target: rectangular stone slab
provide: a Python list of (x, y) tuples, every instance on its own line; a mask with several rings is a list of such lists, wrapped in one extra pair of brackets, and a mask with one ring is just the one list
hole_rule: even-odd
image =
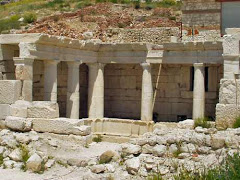
[(21, 94), (21, 81), (17, 80), (1, 80), (0, 83), (0, 104), (12, 104), (19, 99), (19, 98)]
[(31, 119), (33, 123), (33, 130), (37, 131), (38, 132), (47, 132), (59, 134), (72, 134), (84, 136), (89, 135), (91, 132), (91, 128), (92, 127), (83, 125), (84, 122), (82, 120), (74, 119), (60, 118), (52, 119), (34, 118), (35, 119)]

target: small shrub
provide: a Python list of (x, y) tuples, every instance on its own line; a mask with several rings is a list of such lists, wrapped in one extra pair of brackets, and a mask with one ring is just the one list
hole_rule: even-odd
[(174, 16), (169, 17), (170, 20), (172, 20), (176, 21), (176, 17)]
[(211, 126), (212, 125), (208, 122), (209, 120), (209, 118), (205, 117), (203, 118), (199, 118), (194, 121), (194, 126), (195, 128), (199, 126), (205, 128), (210, 128)]
[(7, 19), (4, 19), (0, 20), (0, 33), (4, 31), (10, 30), (13, 29), (20, 29), (20, 22), (18, 21), (20, 17), (19, 15), (15, 15)]
[(59, 160), (57, 160), (56, 163), (58, 163), (60, 165), (65, 167), (66, 169), (68, 166), (69, 165)]
[(3, 158), (4, 160), (3, 154), (0, 154), (0, 166), (4, 165), (3, 164)]
[(26, 167), (27, 160), (28, 160), (30, 156), (29, 151), (26, 145), (20, 144), (19, 146), (21, 153), (22, 160), (23, 164), (21, 168), (24, 172), (25, 171), (27, 170)]
[(102, 136), (100, 135), (96, 135), (98, 136), (93, 138), (93, 142), (98, 142), (96, 143), (102, 142)]
[(24, 17), (24, 22), (30, 24), (28, 23), (32, 23), (36, 21), (37, 19), (37, 15), (34, 13), (25, 13), (23, 17)]
[(159, 173), (155, 173), (150, 175), (147, 177), (147, 180), (163, 180), (162, 175)]
[(233, 125), (233, 128), (239, 128), (240, 126), (240, 116), (238, 117), (237, 117)]
[(163, 6), (168, 7), (174, 6), (178, 4), (177, 3), (175, 0), (163, 0), (161, 3)]

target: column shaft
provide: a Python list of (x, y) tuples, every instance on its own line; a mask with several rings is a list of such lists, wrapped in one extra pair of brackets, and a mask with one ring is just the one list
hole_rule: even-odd
[(80, 85), (79, 84), (79, 67), (81, 63), (79, 62), (68, 62), (68, 78), (67, 95), (67, 117), (70, 118), (75, 119), (79, 119), (80, 99), (79, 90)]
[(57, 102), (57, 67), (58, 61), (57, 61), (51, 60), (53, 61), (44, 61), (44, 100), (47, 101)]
[(204, 64), (202, 63), (195, 63), (194, 66), (194, 81), (193, 98), (193, 115), (192, 115), (194, 120), (198, 118), (203, 118), (205, 114), (205, 83), (204, 79), (205, 71)]
[(88, 114), (89, 118), (103, 118), (104, 116), (104, 68), (105, 64), (99, 63), (95, 63), (91, 64), (88, 64), (89, 70), (89, 75), (88, 94)]
[(152, 80), (151, 67), (150, 63), (142, 63), (143, 70), (142, 81), (142, 91), (141, 108), (141, 120), (146, 121), (152, 121), (153, 111), (153, 91)]
[(33, 65), (34, 59), (26, 58), (16, 58), (16, 57), (12, 60), (14, 60), (15, 66), (16, 66), (15, 71), (16, 80), (21, 80), (22, 82), (22, 99), (28, 101), (32, 101), (33, 97), (32, 93), (33, 91)]

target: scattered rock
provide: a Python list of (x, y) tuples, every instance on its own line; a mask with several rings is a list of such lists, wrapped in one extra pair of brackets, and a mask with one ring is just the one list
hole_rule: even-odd
[(123, 143), (122, 148), (123, 153), (130, 154), (135, 154), (135, 155), (140, 153), (141, 151), (141, 146), (137, 145), (129, 144), (124, 144)]
[(187, 129), (193, 129), (194, 127), (194, 120), (190, 119), (186, 119), (188, 120), (180, 121), (177, 126), (178, 128)]
[(9, 154), (9, 158), (12, 160), (20, 162), (22, 159), (22, 154), (20, 149), (18, 148), (14, 150)]
[(50, 168), (55, 164), (55, 160), (53, 159), (49, 159), (44, 166), (45, 166), (45, 169)]
[(166, 146), (162, 145), (156, 145), (155, 147), (154, 145), (153, 152), (154, 157), (155, 156), (159, 156), (160, 157), (164, 156), (164, 154), (165, 154), (167, 149)]
[(92, 172), (97, 174), (102, 173), (105, 171), (105, 166), (102, 164), (98, 165), (95, 165), (91, 167), (91, 170)]
[(101, 163), (105, 163), (103, 164), (108, 163), (109, 163), (115, 155), (116, 153), (110, 150), (109, 150), (107, 151), (106, 151), (100, 155), (99, 163), (100, 162)]
[(40, 171), (42, 167), (42, 163), (43, 161), (42, 159), (38, 154), (34, 153), (28, 160), (26, 163), (27, 169), (33, 172), (38, 172)]
[(126, 171), (127, 169), (128, 173), (133, 175), (137, 174), (140, 167), (140, 161), (138, 157), (133, 157), (135, 158), (129, 159), (125, 162), (126, 166)]

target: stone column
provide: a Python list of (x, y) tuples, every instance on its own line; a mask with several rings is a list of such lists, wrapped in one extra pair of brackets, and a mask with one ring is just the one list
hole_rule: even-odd
[(89, 75), (88, 94), (88, 117), (91, 118), (103, 118), (104, 116), (104, 68), (105, 64), (99, 63), (91, 63), (93, 64), (88, 64), (89, 70)]
[(79, 67), (81, 63), (79, 62), (68, 62), (68, 78), (67, 95), (67, 113), (66, 113), (68, 118), (77, 119), (79, 119), (79, 111), (80, 103), (79, 86), (80, 88), (79, 81)]
[(150, 63), (142, 63), (141, 66), (143, 67), (142, 84), (142, 91), (141, 108), (141, 120), (146, 121), (152, 121), (153, 111), (153, 91), (152, 80), (151, 67)]
[(198, 118), (203, 118), (205, 115), (205, 83), (204, 79), (205, 71), (204, 64), (202, 63), (195, 63), (194, 66), (194, 81), (193, 98), (193, 111), (192, 115), (194, 120), (195, 120)]
[(57, 102), (57, 67), (58, 61), (53, 61), (55, 60), (47, 61), (48, 60), (44, 61), (44, 100), (47, 101)]
[(24, 100), (28, 101), (32, 101), (33, 97), (32, 93), (33, 91), (33, 65), (34, 59), (28, 58), (22, 58), (14, 57), (13, 59), (16, 67), (15, 70), (16, 81), (17, 80), (21, 80), (22, 82), (22, 91), (21, 98)]

